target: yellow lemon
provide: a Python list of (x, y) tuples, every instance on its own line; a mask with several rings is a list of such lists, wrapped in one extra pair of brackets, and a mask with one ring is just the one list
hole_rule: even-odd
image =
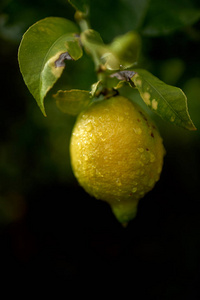
[(152, 189), (159, 179), (163, 164), (163, 159), (165, 151), (160, 135), (155, 125), (146, 113), (136, 104), (124, 97), (120, 96), (116, 96), (109, 99), (100, 101), (93, 102), (88, 108), (79, 115), (73, 129), (70, 146), (70, 151), (72, 168), (79, 183), (90, 195), (107, 202), (111, 205), (112, 210), (118, 220), (122, 223), (128, 222), (135, 217), (139, 199)]

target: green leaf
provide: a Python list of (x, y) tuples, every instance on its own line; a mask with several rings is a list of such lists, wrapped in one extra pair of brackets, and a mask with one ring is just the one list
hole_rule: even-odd
[(81, 35), (81, 41), (87, 52), (91, 54), (94, 60), (97, 69), (101, 65), (108, 70), (116, 70), (125, 69), (134, 65), (137, 60), (139, 55), (141, 42), (139, 37), (137, 33), (133, 32), (128, 32), (127, 34), (117, 37), (111, 44), (105, 45), (99, 33), (91, 29), (89, 29), (84, 31)]
[(81, 35), (81, 41), (86, 51), (87, 52), (92, 56), (97, 70), (99, 69), (100, 65), (105, 69), (114, 70), (119, 70), (120, 68), (120, 61), (109, 46), (104, 44), (102, 39), (99, 33), (98, 32), (91, 29), (89, 29), (84, 31)]
[(92, 29), (88, 29), (81, 33), (81, 41), (86, 49), (88, 50), (86, 51), (93, 52), (95, 47), (96, 45), (96, 47), (100, 46), (104, 46), (103, 40), (98, 32)]
[(93, 84), (92, 84), (91, 88), (91, 92), (90, 92), (92, 97), (96, 97), (95, 96), (98, 91), (102, 86), (102, 83), (100, 79), (99, 81), (98, 81)]
[(68, 0), (69, 3), (77, 10), (82, 12), (83, 13), (87, 13), (88, 7), (88, 0)]
[(155, 112), (165, 120), (170, 122), (174, 124), (185, 128), (190, 130), (194, 130), (196, 129), (189, 115), (188, 110), (187, 103), (187, 99), (185, 95), (181, 89), (166, 84), (153, 75), (147, 71), (142, 69), (133, 70), (137, 73), (131, 78), (133, 82), (138, 89), (141, 96), (143, 100), (149, 108)]
[[(120, 67), (124, 69), (128, 68), (134, 65), (137, 61), (139, 56), (141, 45), (141, 41), (139, 35), (135, 32), (131, 31), (121, 36), (116, 37), (113, 41), (108, 47), (111, 52), (112, 55), (111, 55), (110, 59), (107, 60), (107, 64), (108, 68), (112, 70), (116, 69), (120, 69)], [(114, 61), (112, 61), (114, 56)], [(114, 64), (117, 62), (117, 65)]]
[(102, 56), (107, 50), (106, 46), (105, 46), (101, 37), (99, 33), (96, 31), (92, 29), (88, 29), (81, 33), (80, 39), (81, 37), (81, 42), (86, 51), (87, 52), (92, 56), (96, 67), (97, 69), (101, 63), (102, 65)]
[(46, 115), (44, 107), (44, 98), (49, 90), (50, 90), (62, 73), (65, 67), (64, 60), (67, 59), (78, 60), (82, 55), (82, 49), (79, 42), (79, 38), (77, 37), (78, 29), (74, 23), (68, 20), (63, 18), (49, 17), (38, 22), (31, 26), (24, 35), (19, 48), (19, 52), (18, 56), (20, 68), (22, 74), (25, 82), (30, 91), (36, 100), (43, 114)]
[(74, 116), (78, 114), (84, 109), (88, 106), (91, 101), (91, 94), (89, 91), (74, 89), (72, 90), (64, 90), (66, 91), (59, 90), (54, 96), (54, 97), (56, 100), (57, 107), (63, 112)]

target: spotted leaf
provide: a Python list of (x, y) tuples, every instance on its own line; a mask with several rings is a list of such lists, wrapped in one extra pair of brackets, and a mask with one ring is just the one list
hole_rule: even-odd
[(75, 23), (63, 18), (49, 17), (38, 22), (31, 26), (24, 35), (19, 48), (19, 52), (18, 56), (21, 73), (28, 88), (36, 100), (43, 114), (46, 115), (44, 105), (44, 98), (49, 90), (50, 90), (61, 75), (65, 66), (65, 60), (78, 60), (82, 55), (82, 49), (79, 42), (78, 34), (78, 29)]
[(183, 91), (179, 88), (172, 86), (166, 84), (153, 75), (147, 71), (142, 69), (135, 69), (136, 74), (131, 79), (138, 90), (143, 100), (148, 107), (155, 112), (165, 120), (190, 130), (194, 130), (196, 129), (189, 115), (186, 96)]

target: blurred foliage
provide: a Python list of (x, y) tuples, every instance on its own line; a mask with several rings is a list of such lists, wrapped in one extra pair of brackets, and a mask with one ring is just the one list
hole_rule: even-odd
[[(135, 251), (135, 260), (132, 265), (140, 270), (139, 262), (149, 266), (149, 273), (143, 272), (141, 276), (149, 274), (148, 280), (152, 275), (150, 271), (156, 265), (152, 262), (157, 261), (156, 267), (159, 275), (161, 270), (160, 263), (146, 251), (154, 251), (156, 240), (155, 232), (150, 235), (150, 230), (160, 230), (165, 227), (165, 238), (164, 245), (170, 245), (171, 237), (176, 241), (177, 251), (175, 259), (179, 259), (179, 245), (188, 260), (185, 265), (179, 261), (178, 266), (194, 271), (198, 258), (195, 241), (200, 243), (198, 239), (200, 226), (198, 221), (200, 214), (199, 205), (200, 155), (200, 25), (199, 17), (200, 5), (199, 0), (150, 0), (91, 0), (90, 18), (92, 27), (100, 33), (106, 43), (111, 41), (114, 37), (132, 30), (136, 30), (140, 33), (142, 40), (142, 54), (138, 65), (147, 69), (153, 74), (168, 84), (172, 84), (181, 88), (187, 95), (190, 115), (197, 128), (197, 132), (190, 132), (166, 123), (146, 108), (157, 123), (163, 137), (167, 153), (163, 172), (159, 183), (150, 196), (142, 201), (140, 207), (147, 210), (143, 216), (146, 221), (138, 219), (139, 236), (135, 232), (127, 231), (134, 237), (141, 241)], [(75, 118), (61, 113), (57, 108), (52, 95), (65, 82), (67, 89), (77, 88), (88, 89), (95, 80), (94, 65), (86, 55), (78, 62), (68, 62), (61, 81), (57, 82), (55, 89), (45, 99), (48, 118), (44, 117), (24, 84), (17, 61), (17, 54), (19, 43), (24, 32), (35, 22), (47, 16), (54, 16), (63, 17), (73, 20), (75, 10), (64, 0), (2, 0), (0, 4), (0, 45), (1, 89), (0, 114), (1, 124), (0, 147), (0, 224), (2, 229), (6, 225), (23, 218), (29, 206), (27, 194), (35, 205), (32, 213), (36, 215), (34, 231), (39, 226), (38, 233), (43, 224), (40, 218), (45, 218), (47, 208), (49, 215), (46, 221), (51, 231), (55, 230), (54, 225), (50, 225), (54, 211), (58, 222), (60, 214), (64, 219), (65, 213), (58, 205), (63, 205), (61, 192), (72, 194), (71, 198), (76, 197), (78, 187), (71, 170), (68, 147), (71, 133)], [(90, 222), (95, 224), (97, 233), (100, 227), (99, 222), (104, 222), (101, 215), (104, 204), (92, 204), (89, 199), (84, 209), (82, 202), (78, 202), (85, 214), (77, 224), (76, 233), (81, 229), (81, 223), (89, 218), (87, 226), (93, 232)], [(138, 92), (123, 87), (120, 92), (143, 105)], [(167, 253), (174, 250), (164, 247), (161, 241), (161, 250), (156, 248), (160, 256), (155, 255), (169, 268), (168, 260), (164, 258)], [(66, 228), (70, 228), (70, 224), (80, 217), (76, 212), (68, 216)], [(129, 264), (128, 258), (121, 262), (121, 267)], [(168, 283), (167, 295), (173, 287), (173, 283)], [(163, 239), (163, 232), (157, 233), (159, 241)], [(97, 255), (92, 251), (88, 254), (95, 259)], [(80, 248), (76, 240), (71, 238), (71, 242)], [(59, 190), (60, 183), (68, 188)], [(106, 220), (113, 218), (107, 211)], [(93, 205), (93, 217), (88, 205)], [(147, 239), (148, 234), (153, 237), (154, 242)], [(96, 254), (100, 249), (96, 240)], [(31, 251), (25, 249), (26, 254), (32, 255)], [(68, 264), (68, 268), (73, 273), (73, 267)], [(175, 287), (181, 290), (181, 282)], [(70, 204), (73, 209), (77, 209), (75, 204)], [(165, 223), (159, 226), (162, 217)], [(158, 299), (171, 299), (166, 296)], [(24, 237), (24, 242), (27, 238), (23, 230)], [(83, 198), (86, 194), (77, 195)], [(110, 247), (108, 251), (116, 251)], [(75, 255), (71, 249), (70, 255)], [(52, 192), (57, 183), (57, 188)], [(194, 251), (197, 257), (195, 261)], [(60, 227), (59, 222), (56, 228)], [(66, 235), (63, 229), (62, 234)]]
[(67, 18), (73, 20), (73, 14), (74, 12), (72, 7), (64, 0), (45, 0), (41, 1), (37, 0), (36, 1), (16, 0), (18, 1), (12, 0), (2, 0), (0, 4), (0, 35), (6, 40), (11, 40), (14, 42), (19, 43), (23, 34), (27, 30), (29, 26), (43, 18), (50, 16), (58, 16)]

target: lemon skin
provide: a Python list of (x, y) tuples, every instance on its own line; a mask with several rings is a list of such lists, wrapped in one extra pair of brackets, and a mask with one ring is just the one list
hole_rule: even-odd
[(73, 129), (70, 145), (70, 152), (72, 169), (79, 183), (90, 195), (107, 202), (111, 205), (112, 210), (118, 220), (122, 223), (126, 223), (135, 217), (137, 210), (138, 201), (141, 198), (154, 187), (155, 183), (159, 180), (163, 164), (163, 159), (165, 151), (161, 137), (155, 125), (148, 115), (137, 105), (127, 98), (120, 96), (116, 96), (106, 100), (93, 102), (88, 108), (79, 115)]

